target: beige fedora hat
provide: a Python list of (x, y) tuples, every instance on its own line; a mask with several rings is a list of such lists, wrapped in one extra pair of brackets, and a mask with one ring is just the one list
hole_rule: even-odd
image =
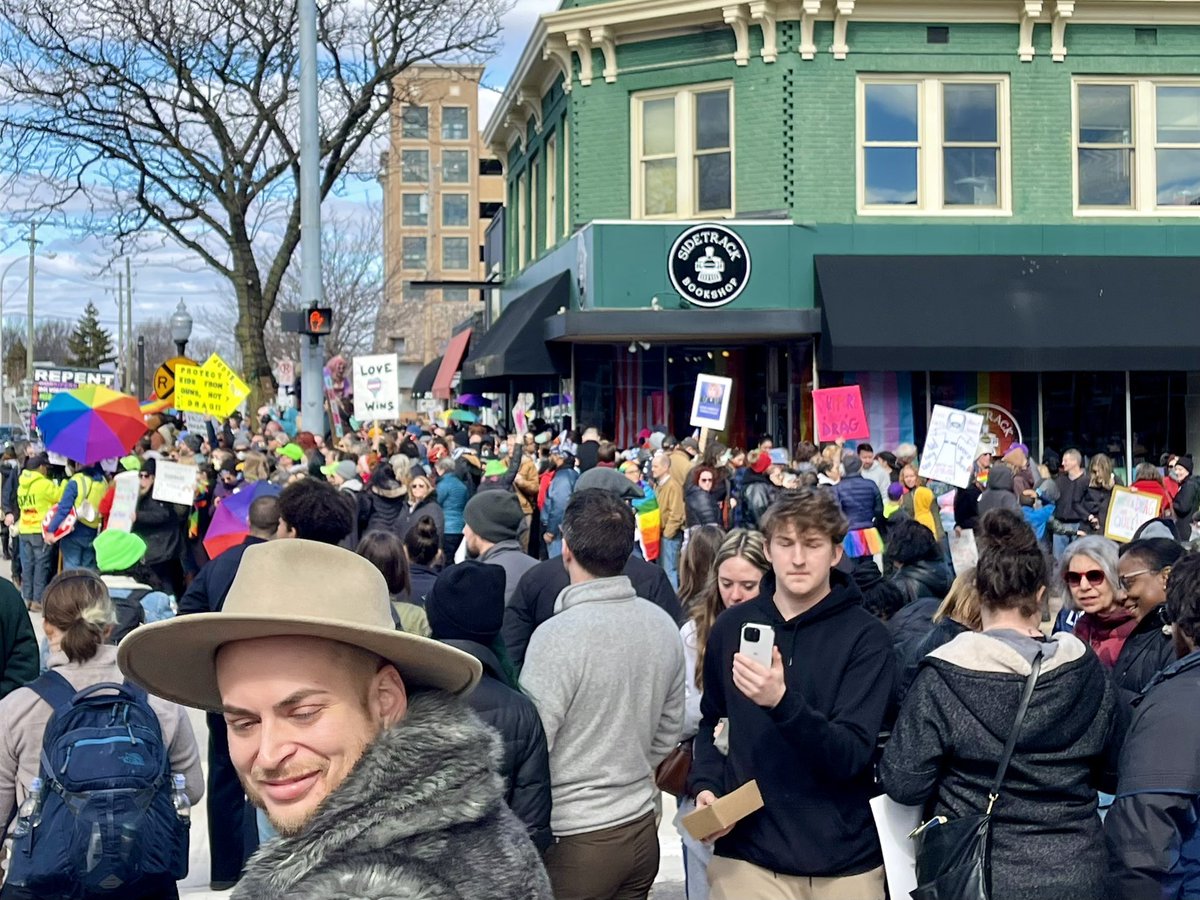
[(214, 662), (219, 647), (235, 641), (276, 636), (303, 636), (330, 639), (368, 650), (393, 663), (407, 685), (464, 693), (473, 688), (481, 676), (481, 664), (470, 655), (428, 638), (394, 630), (386, 581), (372, 563), (346, 549), (307, 540), (278, 540), (247, 547), (221, 612), (183, 616), (138, 627), (120, 642), (118, 661), (123, 674), (153, 694), (192, 707), (219, 712), (222, 706)]

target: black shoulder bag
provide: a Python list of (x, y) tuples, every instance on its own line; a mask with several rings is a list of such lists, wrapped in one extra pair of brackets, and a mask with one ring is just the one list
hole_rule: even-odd
[(1042, 664), (1042, 654), (1040, 650), (1032, 662), (1031, 672), (1026, 680), (1013, 727), (1007, 741), (988, 795), (987, 809), (983, 814), (950, 820), (940, 816), (925, 823), (911, 835), (915, 843), (917, 889), (911, 892), (912, 900), (991, 900), (990, 832), (992, 811), (996, 802), (1022, 726)]

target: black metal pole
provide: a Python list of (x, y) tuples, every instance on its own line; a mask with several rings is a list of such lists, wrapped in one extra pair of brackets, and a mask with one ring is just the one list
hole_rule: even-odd
[(141, 399), (147, 396), (146, 390), (145, 371), (145, 347), (144, 336), (139, 335), (137, 341), (138, 367), (138, 398)]

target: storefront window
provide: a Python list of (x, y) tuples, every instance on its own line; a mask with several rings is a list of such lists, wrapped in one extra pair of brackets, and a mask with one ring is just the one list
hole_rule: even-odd
[[(913, 373), (913, 414), (915, 442), (918, 447), (922, 447), (926, 434), (927, 412), (934, 404), (972, 411), (983, 415), (990, 444), (1003, 455), (1013, 443), (1024, 443), (1035, 458), (1038, 453), (1038, 377), (1035, 373), (977, 372), (931, 372), (928, 377), (928, 394), (924, 373)], [(1054, 445), (1046, 443), (1048, 449)]]
[(1168, 452), (1181, 452), (1187, 446), (1186, 409), (1187, 377), (1185, 373), (1134, 372), (1130, 374), (1130, 384), (1134, 462), (1147, 461), (1157, 464), (1161, 455)]
[(1075, 448), (1089, 456), (1101, 452), (1107, 453), (1118, 467), (1124, 467), (1126, 421), (1125, 416), (1125, 372), (1060, 373), (1044, 373), (1042, 378), (1044, 420), (1046, 432), (1046, 448), (1061, 452), (1068, 448)]

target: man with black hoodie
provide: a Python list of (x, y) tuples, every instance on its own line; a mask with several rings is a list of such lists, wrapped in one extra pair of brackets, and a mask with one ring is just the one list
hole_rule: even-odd
[[(888, 711), (896, 673), (894, 656), (886, 627), (862, 608), (860, 593), (848, 575), (836, 570), (848, 524), (831, 492), (806, 489), (785, 494), (764, 515), (761, 526), (773, 572), (764, 577), (758, 598), (730, 608), (717, 619), (706, 649), (701, 727), (696, 737), (689, 787), (700, 809), (752, 779), (757, 781), (765, 806), (716, 836), (715, 856), (709, 867), (712, 900), (753, 897), (816, 900), (884, 900), (882, 853), (867, 801), (874, 792), (871, 766), (878, 733)], [(769, 670), (737, 651), (745, 624), (770, 625), (776, 632)], [(724, 757), (714, 744), (714, 729), (727, 718), (728, 755)]]

